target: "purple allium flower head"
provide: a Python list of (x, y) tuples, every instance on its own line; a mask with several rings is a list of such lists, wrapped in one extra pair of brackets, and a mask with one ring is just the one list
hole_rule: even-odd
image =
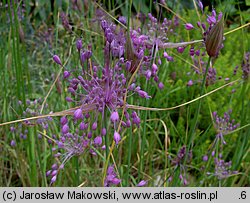
[(142, 187), (146, 185), (147, 185), (148, 181), (143, 180), (141, 181), (137, 184), (137, 187)]
[(116, 144), (117, 146), (118, 144), (119, 143), (121, 139), (120, 135), (116, 130), (114, 133), (114, 140)]
[[(170, 155), (169, 157), (173, 166), (181, 168), (180, 169), (180, 173), (179, 177), (182, 183), (185, 185), (187, 184), (187, 182), (186, 175), (187, 177), (186, 168), (187, 168), (186, 164), (190, 163), (192, 158), (192, 151), (187, 151), (187, 149), (185, 145), (181, 147), (176, 156), (175, 156), (173, 160)], [(171, 175), (171, 179), (170, 182), (172, 180), (172, 176)]]
[(186, 23), (185, 25), (185, 29), (188, 30), (190, 30), (194, 28), (194, 26), (190, 23)]
[(236, 174), (239, 172), (235, 171), (231, 171), (230, 169), (232, 165), (232, 162), (231, 161), (227, 162), (226, 163), (223, 159), (219, 159), (215, 158), (214, 161), (215, 166), (215, 170), (213, 174), (216, 177), (220, 180), (223, 179), (225, 179), (234, 174)]
[(217, 113), (213, 113), (214, 122), (214, 126), (217, 132), (217, 135), (215, 136), (221, 140), (223, 144), (227, 144), (226, 143), (224, 139), (224, 135), (226, 135), (230, 132), (233, 131), (239, 127), (239, 123), (237, 124), (235, 124), (235, 120), (230, 118), (231, 111), (227, 111), (229, 112), (225, 112), (223, 117), (219, 117)]
[[(62, 158), (62, 163), (59, 168), (58, 168), (57, 164), (52, 165), (51, 169), (52, 171), (52, 180), (51, 178), (52, 183), (55, 182), (57, 174), (58, 174), (59, 170), (63, 169), (64, 166), (66, 162), (74, 156), (78, 156), (82, 154), (89, 145), (90, 141), (88, 137), (83, 135), (79, 135), (79, 131), (78, 129), (73, 133), (69, 133), (69, 127), (68, 122), (64, 116), (61, 120), (61, 128), (62, 134), (58, 140), (56, 137), (52, 137), (57, 140), (56, 141), (57, 146), (58, 147), (53, 150), (55, 152), (54, 156), (58, 158)], [(94, 140), (92, 144), (97, 146), (94, 147), (98, 147), (101, 145), (102, 139), (100, 139), (100, 136), (97, 136), (95, 140)], [(60, 151), (55, 151), (58, 149)], [(53, 182), (53, 178), (54, 176), (54, 180)], [(78, 121), (73, 121), (76, 122)]]
[[(49, 121), (51, 121), (51, 117), (47, 116), (49, 117), (43, 118), (39, 118), (33, 121), (24, 121), (24, 122), (19, 124), (17, 128), (16, 126), (15, 132), (18, 134), (20, 134), (20, 138), (22, 139), (26, 139), (28, 133), (27, 126), (32, 126), (37, 125), (40, 129), (44, 130), (43, 129), (47, 130), (49, 126)], [(32, 117), (39, 116), (41, 115), (40, 110), (41, 112), (42, 102), (44, 102), (40, 99), (31, 100), (27, 99), (26, 102), (26, 109), (25, 106), (23, 104), (19, 104), (22, 105), (23, 112), (22, 116), (25, 117)], [(46, 109), (48, 105), (46, 103), (44, 106), (44, 109)], [(11, 128), (11, 131), (15, 130), (13, 129), (15, 128)]]
[(112, 113), (110, 117), (110, 120), (114, 123), (116, 123), (119, 119), (119, 115), (117, 111), (116, 111), (112, 112)]
[[(159, 81), (158, 72), (158, 68), (156, 65), (151, 67), (152, 61), (157, 61), (157, 57), (152, 59), (152, 54), (155, 47), (161, 48), (161, 43), (168, 41), (166, 33), (173, 33), (175, 26), (171, 20), (165, 19), (163, 23), (159, 25), (158, 20), (149, 14), (151, 34), (144, 35), (141, 29), (131, 30), (129, 39), (128, 39), (123, 27), (115, 25), (104, 18), (101, 19), (101, 28), (103, 29), (105, 38), (104, 57), (104, 63), (103, 67), (96, 65), (91, 66), (88, 60), (92, 55), (91, 48), (84, 49), (77, 40), (76, 44), (80, 57), (81, 70), (72, 70), (70, 76), (67, 73), (68, 91), (72, 96), (68, 97), (67, 101), (77, 103), (80, 107), (74, 113), (74, 119), (61, 124), (61, 135), (57, 142), (57, 146), (60, 151), (55, 153), (57, 157), (63, 158), (62, 162), (63, 164), (72, 157), (86, 152), (85, 148), (90, 154), (95, 154), (91, 146), (92, 145), (96, 148), (101, 147), (102, 136), (106, 136), (106, 130), (96, 131), (97, 127), (97, 122), (100, 127), (106, 126), (103, 119), (104, 112), (111, 112), (110, 119), (115, 124), (119, 119), (118, 109), (124, 106), (124, 97), (128, 92), (132, 95), (136, 93), (143, 98), (150, 98), (149, 94), (135, 84), (137, 80), (134, 80), (132, 85), (127, 89), (130, 76), (135, 71), (148, 79), (155, 80), (158, 84), (159, 88), (163, 88), (163, 84)], [(122, 127), (130, 127), (131, 123), (135, 124), (139, 127), (141, 121), (138, 115), (134, 111), (130, 116), (126, 109), (125, 114), (125, 119), (122, 123)], [(108, 173), (106, 179), (107, 185), (117, 184), (121, 181), (112, 173)], [(118, 126), (114, 125), (114, 140), (117, 145), (121, 139), (119, 132), (116, 128)], [(70, 122), (74, 122), (75, 130), (69, 128)], [(166, 56), (168, 62), (174, 59), (170, 56)], [(157, 41), (153, 33), (158, 32)], [(178, 19), (175, 18), (175, 24), (178, 25)], [(128, 44), (131, 47), (127, 48)]]
[(192, 158), (192, 151), (187, 152), (186, 146), (185, 145), (181, 147), (176, 157), (174, 157), (176, 158), (172, 160), (172, 164), (179, 165), (181, 165), (184, 160), (184, 159), (187, 154), (188, 158), (188, 159), (186, 160), (190, 162)]
[[(209, 67), (206, 80), (206, 86), (209, 86), (215, 83), (216, 81), (216, 75), (217, 73), (215, 68), (211, 67)], [(203, 69), (203, 74), (205, 74), (205, 66)]]
[(61, 61), (58, 55), (54, 55), (53, 58), (54, 62), (55, 62), (60, 65), (62, 65)]

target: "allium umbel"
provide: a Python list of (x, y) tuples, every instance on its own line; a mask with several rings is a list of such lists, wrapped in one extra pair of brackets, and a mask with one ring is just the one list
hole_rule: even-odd
[[(96, 63), (95, 60), (88, 60), (92, 58), (91, 45), (84, 49), (81, 39), (76, 40), (76, 47), (79, 57), (79, 66), (72, 70), (64, 70), (63, 75), (64, 79), (68, 82), (67, 89), (71, 96), (66, 97), (66, 101), (71, 102), (79, 108), (69, 111), (73, 118), (68, 120), (65, 116), (61, 120), (61, 137), (55, 138), (58, 152), (54, 156), (60, 158), (63, 165), (72, 157), (81, 155), (88, 152), (95, 156), (97, 148), (104, 150), (108, 148), (110, 143), (106, 143), (108, 136), (113, 135), (113, 140), (117, 146), (121, 140), (122, 129), (131, 127), (133, 125), (140, 127), (141, 120), (135, 111), (128, 113), (127, 108), (124, 109), (124, 117), (119, 115), (119, 109), (126, 107), (125, 98), (129, 95), (134, 95), (146, 99), (152, 98), (141, 86), (136, 85), (137, 77), (132, 75), (136, 70), (136, 74), (144, 76), (148, 80), (153, 80), (158, 84), (159, 90), (164, 87), (163, 83), (159, 80), (158, 72), (160, 67), (157, 66), (157, 58), (151, 58), (155, 47), (160, 48), (159, 44), (166, 40), (167, 27), (172, 25), (172, 21), (164, 20), (164, 30), (160, 31), (165, 34), (161, 39), (152, 35), (148, 36), (143, 34), (141, 29), (131, 31), (128, 36), (122, 27), (118, 30), (116, 25), (106, 20), (101, 19), (100, 24), (104, 34), (104, 57), (103, 66)], [(112, 184), (116, 185), (121, 181), (115, 175), (113, 167), (110, 167), (107, 172), (107, 176), (105, 182), (106, 187)], [(152, 30), (157, 31), (158, 24), (157, 19), (149, 15)], [(55, 182), (57, 175), (60, 170), (56, 168), (57, 172), (51, 173), (51, 183)], [(52, 58), (57, 64), (62, 65), (59, 57), (56, 55)], [(172, 62), (174, 58), (165, 53), (166, 59)], [(114, 129), (113, 133), (109, 131), (108, 125), (112, 125)], [(130, 85), (130, 77), (135, 77)], [(106, 115), (112, 122), (107, 122)], [(159, 57), (158, 65), (162, 64)], [(147, 183), (141, 182), (140, 186)], [(73, 122), (74, 128), (72, 128), (71, 122)], [(105, 145), (103, 145), (103, 139), (105, 139)]]
[(215, 158), (214, 160), (215, 170), (213, 173), (209, 172), (208, 171), (207, 175), (212, 175), (216, 177), (216, 178), (220, 180), (225, 179), (233, 175), (238, 173), (238, 171), (232, 171), (231, 169), (232, 163), (231, 161), (227, 162), (222, 159)]
[(214, 126), (217, 131), (217, 135), (216, 135), (218, 139), (221, 139), (222, 143), (225, 144), (226, 144), (225, 140), (224, 139), (224, 135), (226, 135), (238, 128), (240, 125), (239, 123), (235, 123), (235, 120), (230, 118), (230, 115), (232, 111), (227, 111), (229, 112), (225, 112), (223, 117), (219, 117), (217, 113), (218, 112), (213, 112), (214, 124)]

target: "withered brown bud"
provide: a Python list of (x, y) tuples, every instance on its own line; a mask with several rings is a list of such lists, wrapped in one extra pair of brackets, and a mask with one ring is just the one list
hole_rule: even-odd
[(207, 35), (205, 40), (206, 50), (209, 56), (212, 57), (216, 57), (218, 54), (222, 46), (223, 38), (223, 33), (224, 29), (223, 18), (221, 18), (220, 21), (215, 24), (212, 28)]

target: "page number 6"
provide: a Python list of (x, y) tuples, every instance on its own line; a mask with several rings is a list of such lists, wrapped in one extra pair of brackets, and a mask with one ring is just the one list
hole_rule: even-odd
[(246, 199), (247, 198), (246, 193), (246, 191), (242, 191), (240, 195), (240, 198), (238, 199)]

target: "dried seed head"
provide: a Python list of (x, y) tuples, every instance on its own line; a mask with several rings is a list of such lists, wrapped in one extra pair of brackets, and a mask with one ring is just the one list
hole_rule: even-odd
[(206, 50), (209, 56), (212, 57), (216, 57), (218, 54), (222, 46), (223, 38), (223, 33), (224, 27), (223, 22), (223, 18), (221, 18), (212, 28), (208, 34), (205, 40)]

